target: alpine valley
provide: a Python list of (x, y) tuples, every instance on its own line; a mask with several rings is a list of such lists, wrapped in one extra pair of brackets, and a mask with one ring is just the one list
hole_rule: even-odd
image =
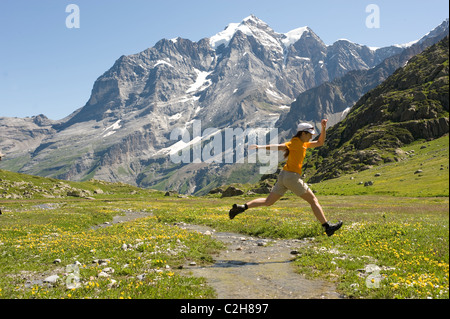
[[(187, 39), (162, 39), (152, 47), (134, 55), (120, 57), (113, 66), (95, 81), (90, 98), (85, 105), (63, 119), (54, 122), (43, 115), (26, 118), (12, 118), (0, 117), (0, 149), (5, 155), (0, 168), (16, 172), (75, 181), (95, 179), (113, 182), (124, 182), (132, 185), (202, 195), (218, 186), (235, 182), (242, 183), (259, 181), (258, 164), (197, 163), (174, 163), (169, 156), (180, 144), (169, 137), (175, 128), (182, 127), (191, 132), (196, 121), (201, 121), (202, 129), (215, 128), (222, 130), (229, 128), (278, 128), (281, 141), (289, 139), (299, 121), (306, 121), (316, 124), (323, 118), (327, 118), (332, 126), (346, 117), (363, 117), (334, 131), (333, 142), (342, 145), (362, 128), (374, 123), (393, 120), (374, 112), (361, 113), (365, 102), (376, 98), (365, 94), (383, 84), (394, 72), (405, 67), (411, 59), (448, 36), (448, 19), (416, 42), (374, 49), (342, 39), (328, 46), (309, 27), (302, 27), (283, 34), (275, 31), (263, 21), (252, 15), (237, 23), (231, 23), (222, 31), (211, 37), (194, 42)], [(420, 83), (400, 74), (395, 79), (390, 78), (389, 87), (401, 87), (403, 91), (422, 83), (421, 92), (430, 87), (431, 75), (420, 79)], [(412, 111), (414, 120), (421, 120), (421, 115), (403, 102), (395, 100), (386, 109), (397, 118), (408, 117)], [(443, 111), (438, 113), (422, 112), (427, 119), (433, 116), (446, 117), (446, 121), (437, 122), (441, 127), (438, 135), (448, 133), (448, 92)], [(316, 180), (331, 177), (317, 165)], [(411, 134), (407, 141), (427, 137)], [(447, 41), (447, 85), (448, 90), (448, 45)], [(334, 135), (340, 132), (350, 135), (346, 137)], [(320, 153), (321, 162), (326, 154)]]

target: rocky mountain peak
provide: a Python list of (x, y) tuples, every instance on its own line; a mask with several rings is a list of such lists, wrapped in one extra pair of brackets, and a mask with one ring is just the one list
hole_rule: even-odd
[[(0, 119), (0, 148), (14, 154), (7, 153), (8, 160), (2, 161), (1, 166), (29, 174), (76, 180), (94, 177), (109, 181), (120, 181), (145, 187), (154, 185), (194, 193), (205, 187), (212, 187), (216, 181), (235, 169), (233, 165), (202, 163), (198, 166), (194, 163), (183, 166), (184, 173), (172, 174), (178, 167), (166, 156), (178, 141), (169, 139), (175, 128), (185, 128), (192, 134), (194, 121), (201, 121), (203, 129), (212, 128), (270, 128), (285, 115), (295, 120), (299, 120), (298, 113), (287, 113), (296, 106), (293, 102), (300, 94), (352, 71), (370, 69), (383, 60), (405, 49), (400, 47), (375, 50), (347, 41), (340, 41), (328, 47), (309, 27), (300, 27), (286, 33), (277, 33), (265, 22), (252, 15), (237, 23), (230, 23), (225, 30), (197, 42), (182, 38), (162, 39), (152, 47), (138, 53), (120, 57), (113, 66), (95, 81), (90, 98), (85, 105), (63, 120), (53, 123), (42, 117), (25, 121), (16, 121), (12, 130), (11, 119)], [(340, 91), (339, 96), (346, 96), (355, 85), (354, 81)], [(302, 102), (317, 100), (313, 95)], [(25, 124), (30, 130), (20, 130)], [(315, 105), (305, 105), (309, 110)], [(342, 108), (349, 107), (342, 103)]]
[(245, 24), (249, 25), (260, 26), (265, 27), (263, 28), (269, 27), (268, 24), (263, 21), (253, 14), (251, 14), (251, 15), (247, 17), (242, 20), (241, 24)]
[(269, 44), (279, 46), (280, 44), (278, 40), (279, 35), (272, 30), (269, 25), (255, 16), (252, 15), (242, 20), (240, 23), (231, 23), (222, 31), (209, 38), (210, 43), (211, 47), (215, 50), (227, 47), (231, 40), (232, 40), (236, 33), (241, 32), (247, 36), (251, 36), (264, 42), (263, 44)]

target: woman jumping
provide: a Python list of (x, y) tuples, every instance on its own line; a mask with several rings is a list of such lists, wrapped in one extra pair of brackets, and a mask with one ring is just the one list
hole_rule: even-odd
[(301, 178), (303, 161), (305, 157), (307, 148), (313, 148), (322, 146), (325, 143), (327, 119), (321, 120), (321, 133), (318, 140), (310, 142), (313, 135), (316, 134), (313, 126), (307, 123), (302, 123), (298, 125), (297, 134), (288, 142), (284, 144), (272, 145), (253, 145), (249, 147), (252, 149), (264, 149), (284, 151), (284, 155), (287, 161), (279, 175), (277, 182), (267, 198), (259, 198), (251, 201), (243, 205), (234, 204), (232, 208), (229, 212), (230, 219), (243, 212), (248, 209), (263, 206), (271, 206), (276, 202), (289, 190), (309, 203), (315, 216), (322, 225), (327, 235), (330, 236), (342, 226), (342, 220), (335, 224), (330, 224), (327, 220), (323, 212), (322, 208), (314, 194), (308, 186)]

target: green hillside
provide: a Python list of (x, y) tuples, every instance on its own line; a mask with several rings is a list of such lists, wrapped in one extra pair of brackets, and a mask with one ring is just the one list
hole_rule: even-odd
[(146, 190), (123, 183), (112, 183), (96, 180), (92, 180), (84, 182), (75, 182), (35, 176), (7, 171), (5, 170), (0, 170), (0, 200), (5, 199), (19, 200), (26, 199), (59, 199), (76, 198), (93, 199), (104, 198), (125, 197), (133, 195), (141, 195), (146, 196), (157, 192), (153, 190)]
[[(449, 197), (449, 136), (447, 135), (438, 139), (428, 142), (418, 141), (402, 148), (398, 150), (398, 155), (401, 160), (397, 162), (393, 162), (380, 165), (367, 170), (345, 175), (335, 179), (326, 180), (316, 184), (312, 184), (312, 189), (323, 195), (358, 195), (369, 194), (403, 196), (410, 196), (427, 197), (440, 196)], [(373, 182), (372, 186), (364, 186), (368, 182)]]
[(382, 84), (362, 97), (352, 108), (346, 118), (328, 130), (326, 144), (313, 152), (303, 169), (308, 178), (309, 183), (340, 177), (345, 174), (364, 171), (373, 166), (396, 161), (403, 156), (400, 149), (416, 141), (425, 140), (432, 140), (449, 133), (449, 58), (448, 54), (449, 40), (447, 36), (445, 39), (409, 60), (406, 66), (398, 70)]

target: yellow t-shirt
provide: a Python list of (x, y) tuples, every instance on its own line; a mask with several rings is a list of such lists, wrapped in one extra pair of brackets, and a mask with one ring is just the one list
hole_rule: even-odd
[(285, 144), (289, 151), (289, 155), (286, 163), (282, 170), (288, 171), (295, 172), (301, 175), (302, 171), (303, 160), (304, 160), (306, 153), (306, 149), (310, 146), (309, 142), (305, 143), (298, 138), (299, 137), (295, 137), (289, 142), (285, 143)]

